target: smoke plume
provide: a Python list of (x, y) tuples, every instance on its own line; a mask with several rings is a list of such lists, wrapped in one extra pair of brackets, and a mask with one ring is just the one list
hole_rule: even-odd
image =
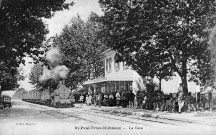
[(65, 79), (66, 78), (69, 71), (67, 67), (64, 65), (59, 65), (61, 66), (57, 66), (53, 69), (53, 73), (58, 76), (54, 77), (56, 78), (61, 78)]
[(55, 67), (61, 63), (61, 54), (58, 48), (53, 48), (46, 53), (46, 58), (49, 62), (50, 68), (51, 68)]
[(44, 81), (50, 79), (56, 79), (54, 80), (64, 79), (66, 78), (69, 71), (69, 69), (64, 65), (60, 65), (62, 61), (61, 62), (61, 57), (62, 57), (60, 52), (58, 48), (53, 48), (49, 50), (46, 54), (46, 59), (48, 62), (48, 64), (50, 68), (50, 71), (47, 66), (44, 66), (43, 69), (43, 74), (40, 76), (39, 81)]

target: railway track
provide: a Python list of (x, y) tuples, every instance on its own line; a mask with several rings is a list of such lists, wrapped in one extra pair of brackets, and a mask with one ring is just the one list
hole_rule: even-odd
[(41, 109), (42, 109), (41, 112), (46, 114), (47, 115), (55, 116), (57, 118), (63, 119), (67, 121), (68, 121), (68, 118), (73, 118), (78, 120), (85, 121), (88, 123), (101, 124), (101, 123), (106, 124), (110, 124), (109, 122), (110, 120), (118, 122), (122, 122), (130, 124), (135, 124), (145, 126), (155, 126), (158, 124), (166, 124), (176, 126), (176, 125), (179, 126), (187, 124), (197, 124), (199, 123), (195, 123), (186, 121), (173, 120), (156, 118), (148, 117), (143, 117), (131, 115), (117, 114), (110, 114), (109, 112), (105, 112), (98, 110), (93, 110), (87, 109), (89, 110), (80, 110), (76, 108), (70, 109), (63, 109), (47, 107), (48, 106), (37, 105), (30, 103), (28, 104), (30, 104)]
[(73, 118), (77, 120), (81, 120), (92, 123), (96, 123), (96, 122), (83, 118), (78, 117), (80, 116), (73, 115), (69, 115), (65, 113), (62, 113), (58, 110), (60, 109), (50, 107), (37, 104), (27, 102), (27, 104), (29, 104), (33, 107), (40, 108), (40, 113), (43, 113), (49, 116), (51, 116), (55, 118), (68, 121), (68, 117), (69, 117)]
[[(176, 121), (169, 120), (159, 119), (154, 118), (150, 117), (147, 118), (138, 116), (130, 115), (124, 115), (114, 114), (110, 114), (112, 115), (120, 117), (125, 117), (126, 116), (132, 119), (146, 121), (151, 122), (164, 124), (177, 125), (184, 123), (184, 124), (188, 122), (180, 122), (176, 123)], [(95, 111), (95, 113), (104, 114), (108, 114), (110, 113), (99, 111)], [(87, 111), (86, 109), (85, 111)]]
[[(127, 117), (129, 117), (133, 119), (137, 119), (146, 121), (160, 123), (174, 125), (179, 125), (192, 124), (205, 125), (212, 126), (216, 126), (216, 124), (212, 123), (202, 123), (197, 121), (193, 121), (181, 119), (166, 118), (160, 117), (158, 114), (158, 117), (150, 117), (147, 115), (149, 117), (143, 116), (145, 117), (134, 115), (127, 115)], [(101, 111), (94, 109), (95, 113), (106, 114), (116, 115), (121, 117), (122, 116), (117, 113), (113, 113)], [(123, 116), (125, 116), (124, 114)]]

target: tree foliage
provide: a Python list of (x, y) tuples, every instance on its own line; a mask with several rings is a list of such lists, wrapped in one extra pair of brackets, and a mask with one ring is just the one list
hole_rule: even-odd
[[(42, 43), (45, 39), (48, 31), (45, 25), (42, 20), (42, 18), (51, 18), (55, 12), (61, 10), (70, 8), (68, 7), (74, 3), (65, 3), (65, 0), (42, 0), (38, 1), (20, 0), (1, 0), (0, 11), (0, 62), (4, 62), (4, 66), (11, 67), (11, 69), (15, 69), (15, 67), (18, 67), (21, 62), (25, 63), (22, 58), (27, 55), (35, 58), (42, 53), (39, 48), (40, 48)], [(4, 70), (0, 72), (7, 72), (12, 78), (16, 76), (9, 71)], [(12, 83), (4, 79), (2, 80), (7, 83)], [(12, 80), (15, 82), (17, 81)]]
[(48, 79), (44, 81), (40, 81), (40, 78), (44, 71), (43, 69), (45, 65), (46, 64), (47, 64), (46, 62), (42, 63), (44, 62), (40, 62), (36, 64), (31, 68), (30, 76), (29, 77), (30, 83), (34, 85), (35, 87), (39, 89), (40, 88), (45, 88), (45, 89), (49, 87), (52, 88), (56, 89), (56, 88), (59, 83), (59, 81), (54, 79)]
[(7, 90), (11, 90), (19, 86), (17, 83), (17, 81), (21, 80), (22, 78), (20, 77), (23, 77), (19, 75), (18, 72), (17, 68), (11, 67), (7, 65), (3, 62), (1, 62), (0, 65), (0, 87), (1, 85), (0, 91), (0, 95), (2, 91)]
[(208, 69), (214, 73), (211, 75), (211, 81), (213, 86), (216, 87), (216, 75), (215, 77), (216, 73), (216, 25), (213, 30), (212, 28), (212, 30), (210, 36), (209, 41), (208, 43), (210, 44), (211, 62), (212, 66), (208, 67), (210, 68)]
[(42, 63), (38, 63), (34, 65), (31, 70), (30, 74), (30, 78), (29, 78), (32, 84), (36, 86), (37, 88), (41, 86), (42, 84), (39, 80), (39, 79), (43, 72), (43, 64)]
[(104, 74), (103, 58), (102, 53), (106, 48), (102, 42), (99, 37), (101, 35), (99, 35), (103, 26), (101, 22), (100, 21), (100, 17), (94, 13), (91, 13), (87, 21), (83, 21), (79, 16), (72, 19), (69, 25), (65, 26), (65, 27), (60, 35), (56, 37), (53, 41), (54, 42), (54, 46), (58, 46), (63, 54), (63, 64), (67, 66), (70, 70), (69, 76), (68, 76), (67, 80), (67, 84), (73, 87), (75, 87), (79, 84), (88, 79), (98, 77)]
[(101, 7), (103, 8), (104, 13), (103, 21), (108, 32), (107, 35), (108, 45), (119, 53), (119, 60), (125, 61), (141, 74), (143, 76), (149, 75), (153, 69), (154, 70), (161, 71), (160, 64), (168, 63), (167, 68), (161, 70), (174, 71), (178, 73), (182, 80), (184, 92), (188, 93), (187, 82), (187, 75), (189, 74), (192, 80), (198, 79), (205, 80), (209, 74), (203, 74), (209, 71), (207, 67), (210, 65), (209, 61), (208, 46), (207, 42), (209, 29), (215, 24), (215, 1), (211, 0), (207, 1), (203, 0), (198, 1), (186, 0), (160, 0), (162, 1), (152, 0), (100, 0)]

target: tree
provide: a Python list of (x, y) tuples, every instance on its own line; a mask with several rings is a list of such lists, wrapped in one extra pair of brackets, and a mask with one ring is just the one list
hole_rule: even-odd
[(19, 75), (18, 72), (17, 68), (11, 67), (2, 62), (0, 64), (0, 88), (1, 86), (0, 91), (0, 95), (2, 91), (7, 90), (11, 90), (19, 86), (17, 82), (18, 81), (22, 79), (22, 76)]
[[(38, 55), (42, 53), (39, 48), (40, 48), (42, 44), (46, 37), (48, 31), (45, 25), (42, 20), (42, 18), (51, 18), (54, 14), (57, 11), (70, 8), (68, 7), (74, 3), (65, 3), (65, 0), (54, 0), (56, 1), (48, 0), (33, 1), (23, 0), (1, 0), (0, 11), (0, 30), (1, 28), (0, 35), (0, 62), (4, 63), (4, 67), (10, 67), (10, 69), (14, 71), (16, 67), (18, 67), (21, 62), (25, 63), (22, 58), (27, 55), (32, 57), (36, 59)], [(12, 71), (7, 70), (1, 70), (1, 72), (5, 72), (9, 76), (13, 78), (12, 80), (14, 81), (16, 77)], [(0, 83), (7, 82), (4, 78)], [(9, 86), (11, 85), (6, 85)]]
[[(31, 56), (37, 55), (40, 53), (39, 49), (42, 43), (45, 39), (45, 37), (48, 32), (45, 25), (42, 21), (42, 17), (47, 18), (51, 18), (55, 11), (62, 10), (66, 8), (68, 9), (70, 4), (65, 4), (63, 0), (52, 1), (50, 0), (35, 1), (21, 0), (8, 0), (10, 1), (3, 0), (2, 5), (0, 9), (0, 21), (1, 19), (0, 27), (1, 31), (0, 34), (1, 40), (0, 38), (1, 58), (4, 60), (11, 60), (16, 67), (20, 62), (22, 57), (28, 54)], [(4, 55), (4, 57), (1, 56)]]
[(31, 70), (30, 74), (30, 78), (29, 78), (32, 84), (36, 86), (36, 88), (39, 88), (42, 84), (39, 80), (39, 79), (43, 72), (43, 64), (42, 63), (38, 63), (34, 65)]
[(101, 22), (99, 21), (100, 17), (94, 13), (91, 13), (87, 21), (86, 22), (82, 20), (79, 16), (77, 17), (72, 18), (72, 19), (69, 25), (65, 26), (61, 34), (60, 35), (55, 37), (53, 41), (53, 46), (58, 46), (63, 54), (63, 64), (70, 69), (70, 72), (67, 79), (66, 78), (66, 83), (74, 88), (79, 84), (88, 79), (92, 79), (103, 75), (104, 74), (103, 57), (102, 53), (106, 48), (102, 42), (99, 37), (99, 34), (103, 26)]
[(166, 63), (162, 61), (161, 61), (157, 63), (156, 69), (152, 69), (155, 74), (153, 75), (156, 76), (159, 80), (159, 91), (161, 91), (162, 85), (162, 79), (166, 80), (167, 81), (172, 78), (173, 75), (174, 77), (174, 73), (172, 67), (170, 63)]
[[(132, 65), (133, 69), (137, 71), (140, 75), (144, 77), (149, 76), (152, 78), (157, 77), (159, 80), (159, 89), (161, 92), (161, 85), (162, 79), (165, 79), (167, 82), (174, 74), (174, 69), (173, 71), (172, 66), (169, 62), (169, 59), (166, 53), (162, 54), (161, 55), (161, 50), (156, 49), (158, 48), (148, 46), (150, 47), (145, 48), (145, 51), (144, 49), (138, 50), (140, 51), (136, 53), (136, 56), (134, 61), (129, 64)], [(136, 61), (136, 57), (138, 57), (141, 59), (137, 60)]]
[[(210, 39), (209, 37), (209, 42), (208, 42), (210, 46), (210, 50), (212, 50), (207, 53), (211, 54), (210, 57), (211, 56), (210, 58), (211, 62), (211, 66), (208, 67), (211, 74), (210, 78), (211, 77), (209, 80), (210, 80), (214, 83), (212, 83), (215, 88), (216, 86), (216, 76), (215, 78), (216, 72), (216, 27), (215, 27), (211, 30)], [(206, 55), (208, 56), (210, 55)]]
[(17, 89), (12, 98), (19, 99), (23, 99), (26, 92), (27, 92), (24, 88), (21, 88)]
[(36, 64), (32, 67), (32, 69), (31, 70), (29, 80), (30, 78), (30, 83), (34, 85), (35, 87), (39, 89), (40, 88), (45, 88), (45, 89), (49, 87), (55, 89), (56, 89), (58, 84), (59, 84), (58, 80), (52, 79), (48, 79), (44, 81), (40, 81), (40, 78), (44, 71), (43, 68), (45, 65), (45, 64), (41, 62)]
[(153, 0), (147, 0), (143, 1), (139, 0), (130, 0), (126, 1), (122, 0), (99, 0), (104, 12), (103, 22), (108, 30), (107, 38), (109, 46), (121, 54), (120, 60), (125, 61), (135, 69), (140, 72), (143, 77), (151, 70), (150, 64), (151, 65), (159, 66), (154, 64), (155, 60), (155, 53), (162, 57), (162, 61), (168, 59), (169, 65), (171, 65), (172, 70), (178, 73), (181, 78), (183, 85), (183, 90), (186, 94), (188, 92), (187, 81), (187, 74), (198, 77), (202, 77), (201, 70), (206, 70), (207, 65), (203, 65), (208, 59), (203, 55), (206, 51), (208, 47), (207, 44), (208, 34), (207, 36), (208, 29), (212, 27), (215, 22), (215, 1), (211, 0), (207, 1), (203, 0), (198, 1), (186, 0), (185, 1), (179, 0), (163, 0), (159, 1)]

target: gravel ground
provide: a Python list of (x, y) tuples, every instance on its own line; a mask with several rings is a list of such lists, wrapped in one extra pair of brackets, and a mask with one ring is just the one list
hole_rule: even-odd
[[(171, 135), (193, 134), (196, 135), (214, 135), (216, 132), (215, 126), (202, 125), (190, 123), (168, 122), (155, 119), (141, 119), (137, 116), (122, 114), (118, 114), (114, 113), (112, 114), (100, 111), (101, 108), (82, 105), (84, 106), (77, 105), (73, 108), (52, 108), (44, 106), (27, 103), (19, 100), (14, 100), (13, 108), (7, 108), (3, 110), (0, 110), (0, 135), (54, 135), (89, 134), (91, 135), (96, 134), (157, 134), (164, 135), (162, 134)], [(196, 117), (202, 117), (201, 115)]]

